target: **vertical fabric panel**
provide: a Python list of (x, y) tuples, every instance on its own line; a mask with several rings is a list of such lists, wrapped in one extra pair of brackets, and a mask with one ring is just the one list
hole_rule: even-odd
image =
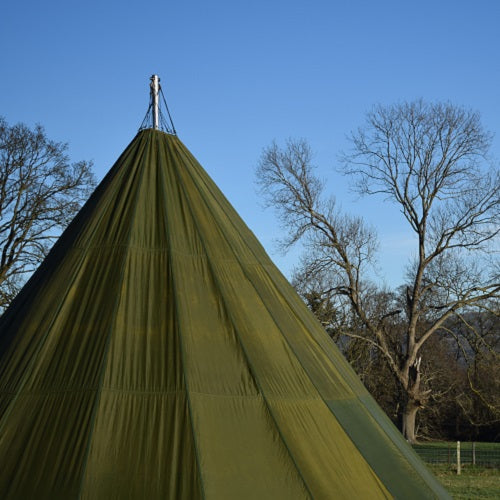
[(165, 185), (171, 187), (167, 200), (167, 211), (170, 215), (169, 237), (172, 251), (173, 287), (175, 291), (179, 326), (182, 336), (185, 377), (189, 396), (205, 495), (206, 499), (242, 498), (311, 498), (309, 493), (284, 443), (265, 403), (259, 393), (259, 388), (228, 316), (226, 303), (213, 276), (211, 265), (207, 260), (206, 241), (202, 240), (182, 185), (176, 178), (177, 172), (172, 169), (167, 171)]

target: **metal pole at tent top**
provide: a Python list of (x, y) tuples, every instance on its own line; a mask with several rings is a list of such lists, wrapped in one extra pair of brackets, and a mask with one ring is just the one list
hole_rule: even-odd
[(150, 85), (151, 93), (152, 110), (153, 126), (154, 129), (157, 130), (159, 129), (159, 93), (160, 87), (159, 82), (160, 80), (158, 75), (152, 75), (150, 79), (151, 81)]
[[(154, 74), (150, 77), (150, 100), (148, 109), (139, 130), (152, 128), (155, 130), (161, 130), (172, 135), (176, 135), (176, 132), (174, 124), (160, 84), (160, 79), (158, 75)], [(160, 97), (163, 101), (164, 111), (166, 111), (166, 115), (162, 112), (160, 101)]]

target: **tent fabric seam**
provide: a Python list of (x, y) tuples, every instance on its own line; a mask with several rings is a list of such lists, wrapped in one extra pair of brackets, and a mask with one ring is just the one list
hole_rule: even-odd
[[(106, 372), (108, 359), (114, 328), (114, 322), (110, 322), (109, 329), (103, 354), (102, 365), (100, 369), (98, 388), (96, 392), (94, 406), (89, 427), (89, 435), (83, 460), (83, 464), (78, 495), (79, 500), (82, 497), (91, 447), (93, 439), (93, 431), (96, 423), (98, 412), (100, 407), (102, 391), (102, 384)], [(119, 286), (117, 286), (117, 291), (118, 295), (115, 302), (113, 309), (117, 311), (121, 302), (121, 294), (123, 286), (123, 279), (127, 263), (128, 252), (123, 254), (120, 272), (120, 277)], [(138, 184), (134, 205), (134, 216), (136, 215), (140, 191), (140, 186), (144, 180), (142, 175)], [(138, 153), (136, 156), (136, 169), (139, 164)], [(129, 227), (129, 240), (132, 227), (132, 223)]]
[[(224, 307), (228, 318), (230, 318), (234, 333), (237, 340), (243, 353), (254, 382), (259, 391), (268, 413), (281, 440), (306, 490), (312, 500), (314, 497), (306, 481), (285, 438), (282, 433), (277, 422), (266, 395), (256, 377), (255, 369), (245, 348), (240, 335), (230, 312)], [(191, 207), (188, 207), (201, 244), (205, 250), (207, 257), (209, 254), (204, 239), (195, 218)], [(210, 270), (211, 276), (221, 297), (225, 297), (209, 259), (207, 259), (207, 265)], [(190, 199), (186, 192), (183, 184), (180, 185), (187, 199)]]
[[(177, 337), (179, 342), (182, 368), (182, 375), (184, 382), (186, 394), (186, 400), (188, 408), (189, 418), (197, 466), (197, 470), (200, 483), (201, 494), (202, 498), (206, 498), (204, 480), (202, 472), (198, 441), (196, 436), (193, 418), (192, 404), (188, 379), (185, 368), (186, 364), (186, 355), (185, 348), (179, 326), (177, 326), (176, 331)], [(180, 323), (182, 317), (179, 312), (177, 296), (175, 292), (176, 290), (176, 273), (170, 252), (167, 256), (169, 261), (171, 272), (171, 281), (173, 292), (173, 301), (176, 315)], [(170, 245), (171, 244), (170, 229), (167, 219), (166, 224), (166, 237)], [(162, 186), (165, 184), (166, 179), (162, 169), (159, 169), (163, 181)]]

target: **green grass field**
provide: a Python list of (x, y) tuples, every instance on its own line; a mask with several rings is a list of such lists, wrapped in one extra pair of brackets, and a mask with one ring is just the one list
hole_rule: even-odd
[(493, 499), (500, 499), (500, 470), (496, 468), (487, 468), (468, 466), (463, 466), (461, 475), (457, 475), (456, 468), (445, 465), (428, 465), (429, 467), (447, 489), (454, 499), (459, 500), (463, 500), (468, 499), (472, 500)]

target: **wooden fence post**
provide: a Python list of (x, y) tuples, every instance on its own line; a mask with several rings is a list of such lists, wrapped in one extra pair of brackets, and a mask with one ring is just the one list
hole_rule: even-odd
[(461, 467), (460, 448), (460, 441), (457, 441), (457, 475), (460, 475), (461, 473)]

